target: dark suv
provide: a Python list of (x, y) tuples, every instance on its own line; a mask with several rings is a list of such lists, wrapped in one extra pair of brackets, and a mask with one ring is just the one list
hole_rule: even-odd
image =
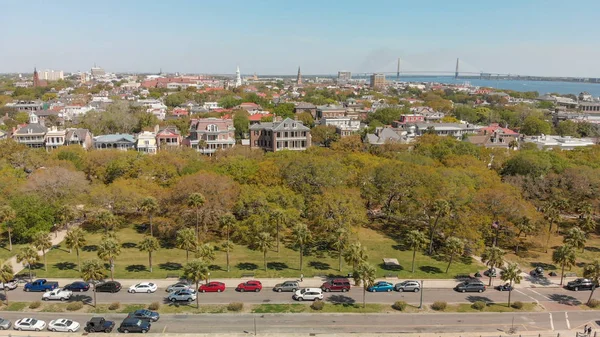
[(582, 278), (578, 278), (578, 279), (568, 282), (566, 286), (567, 289), (576, 291), (583, 290), (591, 290), (595, 287), (592, 281), (588, 279)]
[(122, 287), (120, 283), (116, 281), (109, 281), (102, 283), (98, 284), (94, 287), (94, 291), (99, 292), (106, 292), (115, 293), (120, 291)]
[(454, 289), (455, 290), (459, 292), (478, 292), (480, 293), (485, 291), (486, 290), (486, 286), (480, 281), (466, 281), (457, 285)]
[(100, 332), (110, 333), (113, 329), (115, 325), (116, 324), (112, 321), (107, 321), (102, 317), (92, 317), (86, 324), (85, 331), (89, 333)]
[(126, 318), (121, 324), (117, 331), (124, 333), (135, 332), (146, 333), (150, 330), (151, 324), (148, 320), (144, 320), (135, 318)]
[(339, 291), (344, 292), (349, 291), (351, 287), (350, 282), (348, 279), (342, 278), (336, 278), (338, 279), (333, 279), (326, 282), (322, 284), (321, 289), (326, 292), (333, 291)]

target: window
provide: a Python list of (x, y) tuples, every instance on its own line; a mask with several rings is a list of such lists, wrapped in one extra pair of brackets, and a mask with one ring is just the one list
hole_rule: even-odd
[(211, 124), (207, 126), (206, 130), (210, 132), (217, 132), (218, 130), (218, 126), (213, 124)]

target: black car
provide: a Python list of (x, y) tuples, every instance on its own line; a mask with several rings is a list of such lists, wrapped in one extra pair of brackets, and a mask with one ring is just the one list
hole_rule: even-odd
[(457, 285), (454, 289), (459, 292), (478, 292), (480, 293), (485, 291), (486, 290), (486, 286), (481, 282), (474, 282), (466, 281)]
[(533, 270), (530, 273), (531, 276), (538, 278), (544, 277), (544, 270), (543, 268), (538, 266)]
[(76, 282), (74, 282), (65, 286), (64, 288), (65, 290), (69, 290), (73, 292), (84, 292), (89, 290), (90, 286), (88, 283), (80, 281)]
[(128, 318), (123, 321), (118, 329), (119, 332), (124, 333), (135, 332), (146, 333), (150, 330), (151, 326), (150, 321), (141, 319), (133, 318)]
[(120, 291), (122, 287), (120, 283), (116, 281), (109, 281), (102, 283), (98, 284), (94, 287), (94, 291), (99, 292), (106, 292), (115, 293)]
[(501, 285), (495, 287), (495, 289), (499, 290), (500, 291), (511, 291), (513, 290), (513, 286), (512, 286), (508, 283)]
[(155, 312), (146, 309), (143, 309), (139, 310), (134, 311), (136, 312), (129, 313), (128, 318), (133, 318), (149, 320), (153, 322), (154, 322), (158, 321), (160, 317), (159, 313)]
[(115, 325), (116, 324), (112, 321), (107, 321), (102, 317), (92, 317), (92, 319), (86, 323), (86, 326), (84, 330), (89, 333), (100, 332), (111, 333)]
[(578, 279), (568, 282), (566, 286), (567, 289), (576, 291), (583, 290), (591, 290), (595, 287), (592, 281), (588, 279), (582, 278), (578, 278)]

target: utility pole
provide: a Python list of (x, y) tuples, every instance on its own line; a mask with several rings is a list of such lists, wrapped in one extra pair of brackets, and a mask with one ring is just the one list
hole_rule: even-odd
[(420, 298), (420, 302), (419, 309), (422, 309), (423, 304), (423, 300), (424, 284), (424, 280), (421, 280), (421, 285)]

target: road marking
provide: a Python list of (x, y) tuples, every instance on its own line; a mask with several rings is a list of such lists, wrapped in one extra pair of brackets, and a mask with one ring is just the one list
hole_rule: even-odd
[(540, 304), (538, 300), (535, 298), (519, 290), (515, 289), (515, 291), (531, 299), (537, 303), (535, 304)]
[(556, 330), (554, 328), (553, 318), (552, 313), (549, 313), (550, 319), (550, 323), (551, 329), (552, 331)]
[(552, 301), (549, 297), (538, 292), (530, 288), (528, 288), (528, 290), (540, 296), (545, 298), (550, 301)]
[(565, 316), (567, 328), (569, 331), (571, 328), (568, 316), (568, 314), (569, 313), (565, 312)]
[(164, 335), (165, 331), (166, 333), (167, 325), (165, 325), (162, 332)]

